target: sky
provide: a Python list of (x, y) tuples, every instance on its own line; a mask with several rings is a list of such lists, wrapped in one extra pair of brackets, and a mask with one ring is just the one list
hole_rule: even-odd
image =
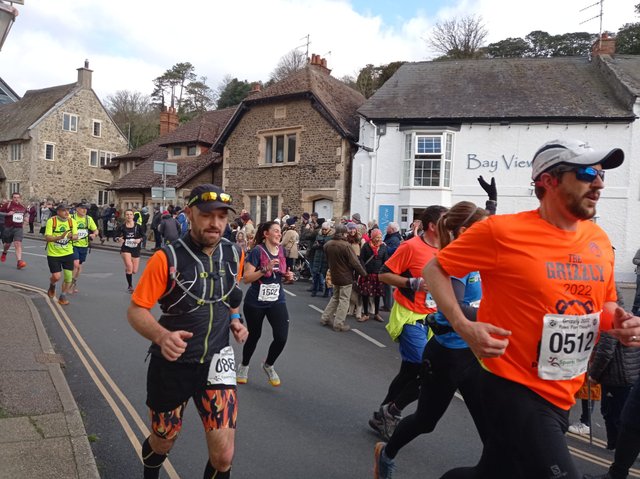
[[(480, 15), (488, 32), (487, 44), (511, 37), (523, 37), (535, 29), (557, 34), (580, 31), (599, 32), (599, 16), (600, 6), (597, 0), (232, 0), (24, 0), (24, 5), (16, 5), (19, 15), (0, 53), (0, 77), (21, 96), (25, 91), (76, 82), (78, 68), (88, 59), (93, 72), (93, 88), (101, 99), (120, 90), (138, 91), (149, 95), (153, 88), (152, 81), (178, 62), (192, 62), (198, 76), (206, 76), (208, 85), (216, 89), (227, 75), (250, 81), (266, 81), (282, 56), (295, 48), (324, 56), (335, 77), (355, 76), (365, 64), (380, 65), (395, 61), (425, 61), (438, 56), (425, 42), (436, 22), (468, 15)], [(633, 8), (638, 0), (603, 0), (603, 30), (615, 32), (626, 23), (640, 21)]]

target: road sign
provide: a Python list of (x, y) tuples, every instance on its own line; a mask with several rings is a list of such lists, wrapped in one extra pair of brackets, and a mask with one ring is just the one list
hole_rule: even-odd
[(154, 161), (153, 166), (153, 172), (156, 174), (163, 174), (169, 176), (173, 176), (177, 175), (177, 163), (161, 161)]
[(152, 187), (151, 190), (152, 198), (169, 199), (176, 199), (176, 193), (175, 188)]

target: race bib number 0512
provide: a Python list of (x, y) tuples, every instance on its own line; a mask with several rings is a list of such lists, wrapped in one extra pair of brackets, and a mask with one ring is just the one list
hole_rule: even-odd
[(213, 356), (209, 369), (207, 381), (209, 385), (236, 385), (236, 376), (234, 352), (231, 346), (227, 346), (218, 353)]
[(588, 366), (588, 362), (597, 338), (600, 313), (593, 313), (584, 315), (572, 315), (550, 314), (545, 315), (543, 319), (543, 329), (538, 366), (538, 374), (540, 378), (547, 380), (566, 380), (574, 378), (586, 372)]

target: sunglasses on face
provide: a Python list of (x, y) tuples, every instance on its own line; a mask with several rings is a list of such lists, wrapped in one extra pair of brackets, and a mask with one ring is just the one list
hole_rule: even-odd
[(576, 174), (576, 179), (587, 183), (591, 183), (599, 176), (602, 181), (604, 181), (605, 175), (605, 170), (598, 170), (592, 167), (579, 167), (571, 170)]
[(226, 193), (219, 194), (216, 192), (205, 192), (191, 199), (188, 204), (190, 206), (198, 202), (216, 201), (220, 201), (224, 203), (231, 203), (232, 200), (230, 195)]

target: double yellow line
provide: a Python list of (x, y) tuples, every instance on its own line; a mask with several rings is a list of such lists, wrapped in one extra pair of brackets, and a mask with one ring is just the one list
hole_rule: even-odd
[[(118, 403), (116, 397), (129, 414), (138, 430), (144, 439), (151, 433), (128, 399), (112, 379), (80, 334), (67, 314), (57, 302), (51, 300), (44, 289), (39, 288), (24, 284), (0, 280), (1, 284), (36, 293), (45, 299), (64, 334), (73, 348), (96, 386), (114, 413), (137, 454), (138, 458), (141, 458), (141, 443)], [(163, 465), (170, 479), (180, 479), (180, 477), (168, 459)]]

